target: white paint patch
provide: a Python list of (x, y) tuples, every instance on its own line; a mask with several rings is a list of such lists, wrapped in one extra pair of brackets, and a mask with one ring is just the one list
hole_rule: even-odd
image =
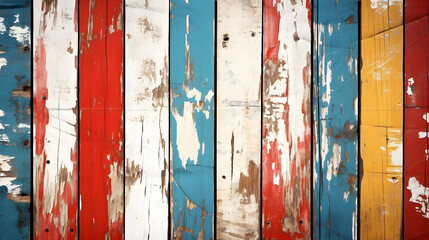
[(211, 89), (206, 95), (204, 99), (204, 101), (212, 102), (211, 101), (212, 97), (213, 99), (214, 93)]
[(182, 165), (186, 170), (186, 164), (188, 160), (192, 161), (195, 165), (198, 161), (198, 152), (200, 148), (200, 144), (196, 127), (194, 120), (194, 112), (193, 103), (186, 101), (184, 102), (183, 117), (178, 113), (176, 109), (173, 111), (173, 115), (176, 121), (177, 125), (177, 148), (179, 153), (179, 157), (182, 161)]
[(0, 34), (1, 34), (3, 35), (6, 31), (6, 26), (4, 24), (4, 18), (2, 17), (0, 17)]
[(16, 126), (19, 128), (30, 128), (30, 125), (22, 123), (20, 123)]
[(0, 135), (0, 142), (9, 142), (10, 141), (8, 136), (4, 133)]
[(277, 186), (279, 186), (280, 182), (280, 178), (279, 174), (274, 174), (273, 179), (273, 184)]
[(9, 32), (9, 36), (12, 37), (16, 38), (16, 40), (22, 44), (29, 44), (30, 42), (30, 30), (28, 26), (26, 26), (23, 28), (19, 26), (11, 26)]
[(1, 71), (2, 67), (7, 65), (7, 60), (4, 58), (0, 58), (0, 69)]
[(16, 177), (13, 173), (11, 173), (12, 168), (10, 162), (10, 161), (14, 159), (14, 157), (3, 155), (0, 154), (0, 186), (4, 186), (7, 187), (7, 190), (9, 194), (16, 195), (20, 193), (21, 193), (20, 185), (14, 184), (13, 185), (13, 181), (17, 178)]
[(429, 113), (427, 113), (423, 115), (423, 119), (428, 123), (429, 123)]
[(339, 168), (341, 161), (341, 147), (337, 142), (333, 143), (332, 154), (332, 156), (327, 166), (327, 175), (326, 177), (329, 182), (332, 178), (332, 175), (337, 176)]
[(425, 138), (429, 136), (429, 132), (419, 132), (418, 135), (419, 133), (419, 138)]
[(19, 16), (21, 15), (17, 14), (13, 16), (16, 18), (15, 19), (14, 23), (19, 23)]
[(411, 86), (414, 84), (414, 80), (413, 78), (409, 78), (408, 80), (407, 93), (410, 97), (412, 94)]
[(390, 6), (398, 5), (402, 5), (403, 0), (371, 0), (371, 8), (374, 9), (380, 9), (385, 10)]
[(422, 216), (429, 219), (429, 189), (421, 184), (419, 182), (415, 177), (411, 177), (408, 182), (408, 184), (407, 189), (411, 191), (412, 196), (410, 197), (409, 201), (417, 204), (421, 206), (415, 208), (416, 212), (418, 212), (422, 214)]

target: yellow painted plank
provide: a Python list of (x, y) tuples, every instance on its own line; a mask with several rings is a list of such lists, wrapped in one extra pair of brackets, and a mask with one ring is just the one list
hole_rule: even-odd
[(362, 9), (361, 13), (362, 25), (361, 53), (362, 58), (361, 77), (361, 151), (363, 176), (361, 176), (361, 239), (400, 239), (401, 233), (402, 205), (402, 134), (403, 112), (403, 52), (402, 1), (384, 1), (362, 0)]

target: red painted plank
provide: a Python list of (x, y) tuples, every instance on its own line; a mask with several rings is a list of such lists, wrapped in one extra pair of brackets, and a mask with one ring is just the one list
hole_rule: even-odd
[(429, 96), (428, 92), (429, 70), (429, 47), (427, 44), (429, 40), (429, 1), (425, 0), (406, 0), (405, 3), (405, 71), (405, 100), (404, 151), (404, 239), (429, 239), (429, 208), (429, 167), (428, 158), (429, 141), (428, 137), (429, 127)]
[(123, 140), (124, 136), (123, 121), (123, 2), (119, 0), (102, 1), (98, 0), (80, 0), (80, 18), (79, 22), (80, 32), (80, 124), (80, 195), (81, 199), (80, 214), (80, 236), (89, 239), (122, 239), (124, 230), (123, 213), (124, 204), (123, 199)]

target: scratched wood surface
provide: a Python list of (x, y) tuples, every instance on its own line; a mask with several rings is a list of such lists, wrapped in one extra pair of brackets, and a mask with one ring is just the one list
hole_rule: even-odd
[(171, 231), (173, 239), (195, 239), (200, 238), (209, 239), (213, 238), (214, 185), (214, 99), (214, 0), (200, 1), (192, 1), (172, 0), (170, 7), (170, 57), (172, 64), (170, 70), (170, 143), (171, 150), (170, 154), (171, 184), (170, 200), (171, 216)]
[(125, 154), (126, 158), (125, 181), (126, 186), (125, 193), (125, 236), (130, 239), (167, 239), (168, 229), (168, 155), (169, 113), (168, 76), (169, 70), (168, 66), (169, 2), (154, 0), (144, 2), (137, 0), (125, 0), (125, 11), (126, 17), (125, 28), (126, 32), (125, 45), (126, 50), (125, 55), (126, 68), (125, 77)]
[(315, 140), (314, 170), (313, 177), (314, 181), (313, 206), (314, 232), (313, 239), (357, 239), (357, 233), (357, 156), (358, 138), (357, 134), (358, 122), (358, 76), (357, 72), (358, 62), (358, 0), (333, 1), (327, 0), (316, 0), (315, 4), (314, 29), (315, 40), (314, 47), (314, 115), (315, 125), (314, 132)]
[(0, 0), (0, 7), (0, 130), (0, 239), (28, 239), (30, 223), (31, 164), (30, 157), (30, 112), (31, 72), (30, 63), (31, 59), (30, 46), (30, 36), (31, 22), (30, 13), (31, 1), (26, 0), (14, 1)]
[(403, 73), (402, 66), (403, 62), (402, 43), (403, 36), (402, 17), (402, 1), (387, 1), (363, 0), (361, 13), (362, 23), (361, 44), (362, 48), (361, 89), (361, 156), (362, 160), (361, 191), (360, 227), (362, 239), (399, 239), (401, 235), (402, 207), (402, 138), (403, 104), (402, 96), (403, 92)]
[(80, 17), (79, 22), (80, 46), (79, 77), (80, 133), (80, 231), (79, 235), (83, 238), (96, 239), (104, 238), (111, 239), (122, 239), (124, 232), (124, 205), (123, 140), (124, 135), (123, 124), (123, 1), (119, 0), (104, 1), (98, 0), (79, 0)]
[(404, 203), (404, 239), (429, 239), (429, 205), (428, 201), (429, 197), (429, 166), (428, 162), (429, 146), (428, 140), (429, 118), (429, 97), (428, 92), (429, 70), (429, 1), (406, 0), (404, 9), (405, 19), (405, 27), (404, 77), (405, 114), (404, 125)]
[(244, 2), (240, 0), (229, 1), (221, 0), (217, 2), (217, 89), (217, 213), (217, 239), (260, 239), (259, 232), (260, 221), (259, 217), (261, 188), (260, 183), (261, 105), (261, 51), (262, 29), (262, 0), (253, 0)]
[(264, 71), (263, 80), (263, 101), (264, 105), (263, 122), (263, 180), (262, 184), (263, 192), (263, 239), (310, 239), (310, 204), (311, 156), (311, 52), (311, 1), (264, 1), (264, 28), (263, 61)]
[[(34, 154), (33, 166), (34, 182), (34, 211), (33, 222), (35, 239), (77, 239), (78, 179), (77, 110), (77, 67), (76, 63), (78, 50), (77, 15), (76, 1), (63, 1), (59, 3), (36, 0), (34, 4), (34, 83), (33, 99), (34, 103), (34, 142), (33, 146)], [(57, 66), (61, 61), (61, 67)]]

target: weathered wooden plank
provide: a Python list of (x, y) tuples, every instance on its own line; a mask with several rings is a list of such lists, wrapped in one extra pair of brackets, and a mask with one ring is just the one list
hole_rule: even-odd
[(405, 50), (404, 55), (405, 88), (404, 141), (404, 239), (425, 239), (429, 238), (429, 211), (428, 207), (429, 191), (429, 164), (427, 164), (429, 151), (428, 135), (429, 123), (429, 97), (428, 93), (429, 71), (429, 1), (406, 0), (404, 13), (405, 15)]
[(263, 93), (264, 110), (263, 117), (263, 210), (263, 239), (310, 239), (310, 200), (311, 158), (311, 58), (311, 1), (271, 1), (264, 1), (264, 28), (263, 61), (264, 70)]
[(125, 77), (125, 117), (125, 154), (126, 158), (125, 221), (125, 234), (128, 239), (167, 239), (168, 229), (168, 155), (169, 113), (168, 76), (169, 70), (168, 66), (169, 2), (165, 1), (151, 0), (146, 2), (138, 0), (125, 0), (125, 11), (126, 17), (125, 28), (126, 32), (125, 45), (126, 50), (125, 55), (126, 68)]
[(362, 23), (361, 56), (362, 60), (361, 75), (361, 127), (360, 125), (362, 167), (361, 184), (360, 234), (362, 239), (399, 239), (401, 235), (402, 207), (402, 120), (403, 102), (402, 98), (403, 90), (402, 63), (402, 0), (388, 1), (363, 0), (361, 13)]
[(260, 221), (259, 217), (260, 205), (260, 182), (261, 100), (261, 52), (262, 30), (262, 0), (253, 0), (244, 2), (240, 0), (229, 1), (221, 0), (217, 2), (217, 93), (217, 214), (217, 239), (260, 239), (259, 232)]
[[(34, 76), (34, 143), (33, 147), (34, 153), (33, 165), (34, 181), (34, 239), (76, 239), (77, 233), (78, 185), (78, 156), (77, 133), (77, 74), (76, 63), (78, 50), (77, 15), (76, 1), (51, 2), (36, 0), (34, 4)], [(62, 67), (57, 67), (60, 62)]]
[(213, 238), (213, 222), (214, 192), (213, 188), (214, 180), (213, 176), (214, 160), (214, 118), (213, 114), (214, 78), (214, 1), (210, 0), (204, 1), (172, 0), (170, 12), (170, 57), (172, 64), (170, 70), (170, 102), (171, 106), (170, 113), (170, 151), (171, 161), (170, 165), (171, 173), (171, 230), (173, 239), (195, 239), (199, 238), (208, 239)]
[(79, 77), (80, 87), (79, 103), (80, 107), (80, 220), (80, 236), (93, 239), (105, 238), (110, 239), (122, 239), (124, 231), (123, 221), (124, 217), (124, 186), (123, 163), (123, 83), (123, 0), (104, 1), (98, 0), (79, 0), (80, 17), (79, 22), (80, 46)]
[(30, 14), (31, 0), (8, 1), (0, 0), (0, 7), (0, 121), (0, 239), (28, 239), (29, 235), (30, 217), (31, 168), (30, 153), (30, 96), (31, 82), (30, 75), (31, 71), (30, 64), (31, 59), (30, 48), (30, 35), (31, 23)]
[(357, 134), (358, 122), (358, 41), (358, 0), (333, 1), (329, 0), (316, 0), (314, 4), (315, 13), (314, 22), (315, 47), (314, 52), (314, 118), (315, 122), (314, 127), (314, 150), (314, 199), (313, 203), (314, 239), (355, 239), (357, 235), (357, 150), (358, 138)]

